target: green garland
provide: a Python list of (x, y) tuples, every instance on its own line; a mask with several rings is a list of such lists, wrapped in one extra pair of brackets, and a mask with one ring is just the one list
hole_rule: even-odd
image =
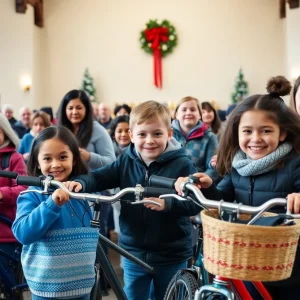
[(153, 49), (151, 47), (151, 43), (148, 42), (146, 38), (145, 31), (147, 29), (151, 29), (155, 28), (166, 27), (168, 30), (168, 38), (167, 42), (163, 43), (160, 44), (161, 51), (162, 57), (164, 57), (168, 54), (172, 52), (174, 48), (177, 44), (177, 39), (178, 41), (176, 30), (174, 26), (167, 20), (163, 20), (162, 22), (157, 21), (157, 19), (153, 20), (151, 20), (146, 24), (146, 28), (142, 31), (140, 33), (140, 39), (141, 48), (145, 50), (147, 53), (151, 54), (153, 53)]

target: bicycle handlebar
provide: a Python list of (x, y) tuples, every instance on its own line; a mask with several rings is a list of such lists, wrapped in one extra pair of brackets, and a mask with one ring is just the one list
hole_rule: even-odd
[[(183, 182), (182, 185), (182, 190), (191, 192), (195, 196), (197, 200), (188, 198), (193, 201), (197, 201), (201, 206), (209, 208), (213, 208), (218, 209), (219, 213), (222, 210), (232, 212), (236, 210), (237, 214), (242, 213), (247, 213), (252, 215), (257, 214), (259, 216), (264, 212), (270, 209), (275, 206), (286, 206), (288, 200), (284, 198), (277, 198), (271, 199), (261, 205), (256, 207), (245, 205), (240, 203), (236, 203), (226, 202), (223, 200), (212, 200), (206, 199), (199, 188), (190, 182)], [(160, 186), (164, 186), (164, 187), (169, 189), (173, 189), (175, 184), (176, 180), (171, 180), (168, 178), (152, 175), (149, 180), (152, 185), (154, 183)], [(166, 195), (161, 195), (160, 198), (174, 197), (179, 200), (188, 200), (187, 197), (182, 197), (176, 194), (168, 194)], [(300, 214), (291, 214), (288, 212), (286, 213), (297, 219), (300, 219)]]

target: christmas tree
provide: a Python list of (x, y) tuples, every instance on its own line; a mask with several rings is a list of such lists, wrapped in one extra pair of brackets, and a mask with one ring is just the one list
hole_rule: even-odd
[(96, 89), (94, 88), (93, 79), (90, 75), (88, 69), (89, 68), (86, 68), (83, 79), (81, 89), (82, 90), (86, 93), (89, 98), (91, 102), (97, 102), (95, 94), (96, 94)]
[(235, 90), (232, 94), (231, 100), (232, 98), (232, 103), (236, 103), (242, 101), (248, 93), (248, 85), (246, 81), (244, 81), (244, 75), (242, 69), (240, 69), (238, 75), (236, 79), (235, 86)]

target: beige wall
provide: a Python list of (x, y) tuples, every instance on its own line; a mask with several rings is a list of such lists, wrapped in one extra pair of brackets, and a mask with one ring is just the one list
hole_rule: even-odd
[[(292, 33), (292, 29), (296, 30), (294, 23), (299, 24), (299, 17), (292, 16), (288, 21), (278, 18), (278, 1), (270, 0), (89, 0), (78, 0), (45, 0), (45, 28), (41, 30), (33, 25), (33, 11), (29, 5), (26, 15), (16, 14), (13, 1), (9, 0), (0, 0), (0, 35), (1, 39), (0, 56), (1, 73), (0, 78), (0, 92), (2, 96), (2, 102), (12, 102), (16, 108), (26, 103), (37, 108), (47, 104), (57, 108), (62, 97), (68, 90), (80, 87), (85, 67), (89, 67), (97, 89), (98, 100), (109, 103), (112, 108), (115, 102), (136, 102), (151, 99), (168, 102), (177, 100), (186, 95), (197, 96), (201, 101), (216, 100), (224, 109), (229, 102), (238, 70), (242, 66), (251, 93), (265, 92), (266, 80), (272, 75), (281, 74), (288, 75), (290, 67), (298, 61), (294, 47), (296, 37)], [(164, 85), (162, 90), (156, 89), (153, 85), (152, 57), (144, 53), (139, 46), (139, 33), (150, 18), (169, 19), (178, 29), (179, 43), (173, 54), (163, 59), (163, 73)], [(31, 73), (33, 80), (32, 88), (29, 94), (24, 94), (19, 85), (19, 78), (23, 72)]]

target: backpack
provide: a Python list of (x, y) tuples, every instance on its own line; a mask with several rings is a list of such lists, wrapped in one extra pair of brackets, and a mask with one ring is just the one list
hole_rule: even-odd
[(1, 166), (2, 170), (4, 170), (4, 169), (8, 168), (9, 164), (10, 158), (12, 154), (11, 152), (7, 152), (9, 153), (4, 153), (2, 157)]

